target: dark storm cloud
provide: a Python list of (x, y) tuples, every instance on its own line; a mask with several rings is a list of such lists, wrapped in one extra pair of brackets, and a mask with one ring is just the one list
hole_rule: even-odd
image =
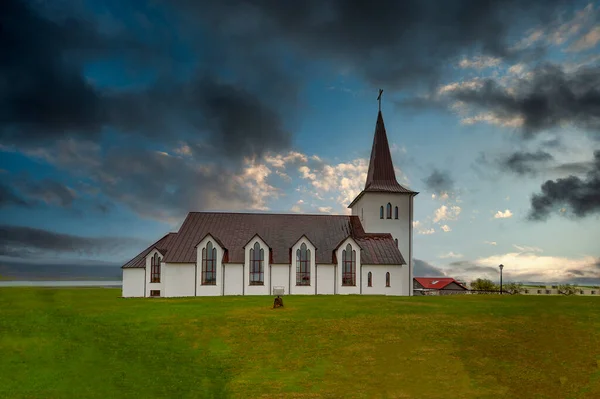
[(524, 152), (520, 151), (511, 154), (500, 161), (500, 166), (510, 171), (520, 175), (532, 174), (536, 174), (539, 169), (540, 165), (544, 165), (553, 160), (554, 159), (552, 155), (544, 151), (530, 152)]
[(581, 218), (591, 214), (600, 213), (600, 151), (594, 151), (594, 167), (582, 178), (575, 176), (571, 176), (554, 180), (549, 180), (542, 184), (541, 189), (541, 193), (534, 194), (531, 198), (531, 208), (528, 216), (530, 220), (544, 220), (548, 218), (551, 213), (561, 207), (565, 207), (569, 214), (577, 218)]
[(414, 276), (419, 277), (437, 277), (444, 276), (447, 274), (441, 269), (425, 261), (417, 259), (413, 259), (414, 265)]
[(46, 179), (41, 181), (36, 181), (20, 180), (15, 182), (15, 186), (18, 187), (20, 192), (33, 202), (43, 202), (47, 204), (53, 204), (62, 207), (70, 207), (77, 197), (76, 192), (59, 182), (52, 180)]
[(564, 174), (580, 175), (593, 170), (594, 166), (594, 162), (569, 162), (571, 163), (566, 163), (555, 166), (553, 170), (559, 173)]
[(64, 254), (68, 253), (92, 256), (93, 255), (111, 255), (125, 249), (135, 246), (139, 246), (148, 244), (140, 240), (131, 238), (107, 237), (84, 237), (58, 233), (46, 230), (19, 226), (0, 225), (0, 255), (15, 257), (25, 257), (41, 255), (48, 253), (60, 253)]
[[(23, 146), (51, 143), (66, 136), (75, 136), (93, 141), (98, 140), (103, 129), (115, 129), (120, 132), (159, 139), (166, 143), (185, 137), (181, 131), (195, 132), (191, 137), (204, 140), (220, 155), (232, 160), (261, 153), (267, 150), (278, 150), (289, 146), (291, 135), (284, 129), (278, 112), (266, 104), (260, 93), (253, 93), (231, 82), (220, 81), (206, 68), (198, 70), (190, 79), (182, 81), (180, 74), (166, 75), (164, 65), (175, 62), (168, 46), (159, 42), (150, 46), (132, 32), (113, 34), (100, 33), (94, 21), (71, 17), (61, 20), (51, 20), (23, 1), (9, 0), (0, 4), (0, 22), (3, 28), (0, 45), (3, 50), (0, 56), (0, 137), (6, 143), (11, 142)], [(130, 68), (142, 72), (146, 69), (154, 70), (161, 77), (158, 82), (142, 89), (131, 90), (99, 88), (93, 85), (84, 75), (84, 67), (94, 61), (121, 60)], [(290, 85), (285, 75), (272, 72), (269, 77), (271, 85)], [(239, 64), (248, 69), (260, 68), (260, 65)], [(275, 103), (284, 101), (280, 98), (270, 100)]]
[(91, 174), (102, 188), (102, 192), (113, 200), (127, 205), (143, 216), (163, 219), (184, 217), (187, 211), (215, 209), (238, 209), (244, 205), (251, 205), (252, 199), (241, 181), (233, 177), (232, 169), (226, 169), (218, 163), (211, 164), (201, 167), (191, 161), (193, 153), (189, 157), (169, 155), (165, 153), (153, 152), (138, 148), (111, 149), (102, 160), (100, 168), (90, 170)]
[(428, 177), (423, 180), (428, 190), (438, 194), (451, 192), (454, 187), (454, 182), (450, 175), (448, 171), (441, 171), (435, 168), (432, 173)]
[(179, 0), (174, 3), (186, 13), (222, 31), (229, 31), (231, 37), (243, 38), (248, 42), (277, 39), (309, 58), (321, 58), (354, 70), (373, 84), (391, 88), (431, 82), (464, 52), (480, 51), (488, 55), (509, 57), (520, 55), (508, 48), (515, 43), (509, 43), (511, 28), (522, 22), (530, 24), (546, 22), (559, 5), (570, 3), (563, 0), (544, 1), (540, 0), (507, 0), (487, 1), (469, 0), (447, 1), (423, 0), (370, 2), (366, 1), (323, 0), (304, 1), (300, 6), (289, 2), (232, 0), (217, 2)]
[(452, 98), (463, 102), (479, 110), (490, 111), (502, 118), (524, 118), (523, 137), (529, 138), (539, 131), (559, 127), (563, 123), (568, 122), (582, 128), (590, 130), (596, 134), (600, 133), (600, 67), (596, 66), (578, 69), (572, 72), (566, 72), (559, 66), (547, 64), (534, 69), (532, 77), (525, 79), (520, 79), (512, 86), (516, 93), (512, 93), (492, 79), (487, 79), (480, 88), (461, 88), (452, 92)]
[(10, 187), (0, 182), (0, 207), (11, 206), (22, 206), (27, 207), (31, 204), (24, 199)]
[(472, 167), (482, 179), (489, 180), (495, 180), (501, 177), (501, 173), (508, 173), (520, 176), (532, 176), (545, 175), (551, 177), (557, 177), (573, 175), (582, 175), (594, 169), (594, 162), (589, 161), (585, 162), (578, 162), (556, 163), (553, 155), (543, 150), (538, 150), (534, 152), (524, 151), (492, 155), (482, 153), (472, 162)]

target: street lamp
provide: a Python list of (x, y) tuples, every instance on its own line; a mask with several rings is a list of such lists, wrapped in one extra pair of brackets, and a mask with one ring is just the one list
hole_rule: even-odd
[(504, 267), (504, 265), (502, 264), (499, 265), (500, 273), (500, 293), (502, 296), (502, 271)]

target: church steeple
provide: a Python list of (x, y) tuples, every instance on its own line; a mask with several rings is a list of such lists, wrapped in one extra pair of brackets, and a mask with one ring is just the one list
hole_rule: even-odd
[[(365, 193), (371, 192), (402, 193), (416, 195), (417, 193), (404, 187), (397, 182), (388, 141), (385, 127), (381, 110), (379, 110), (376, 125), (371, 154), (367, 177), (364, 190), (356, 197), (348, 207), (351, 208)], [(378, 100), (380, 104), (381, 98), (382, 90), (380, 90)]]
[(379, 111), (376, 126), (365, 188), (365, 191), (379, 191), (404, 192), (404, 188), (398, 184), (395, 174), (384, 123), (381, 111)]

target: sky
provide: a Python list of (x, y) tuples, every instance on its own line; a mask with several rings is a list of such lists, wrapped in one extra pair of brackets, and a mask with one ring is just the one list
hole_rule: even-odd
[(585, 1), (543, 0), (381, 1), (376, 6), (364, 1), (323, 0), (300, 2), (224, 0), (220, 2), (194, 1), (4, 0), (0, 5), (0, 178), (0, 264), (23, 265), (37, 264), (121, 265), (168, 232), (177, 230), (190, 210), (349, 214), (347, 206), (364, 186), (378, 108), (378, 88), (384, 89), (381, 106), (399, 183), (419, 193), (413, 210), (415, 275), (498, 279), (498, 264), (503, 263), (505, 281), (549, 281), (600, 284), (600, 3)]

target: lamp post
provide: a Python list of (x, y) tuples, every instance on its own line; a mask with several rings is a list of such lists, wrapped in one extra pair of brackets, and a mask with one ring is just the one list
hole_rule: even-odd
[(502, 296), (502, 271), (504, 267), (504, 265), (502, 264), (499, 265), (500, 273), (500, 293)]

